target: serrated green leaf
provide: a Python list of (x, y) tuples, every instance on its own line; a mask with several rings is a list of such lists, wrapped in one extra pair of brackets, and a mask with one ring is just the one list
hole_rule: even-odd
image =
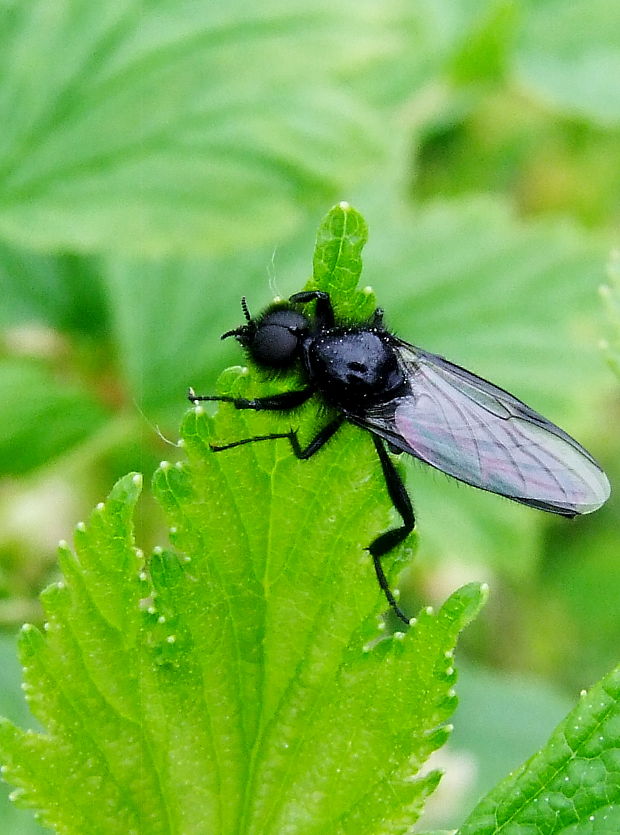
[(325, 217), (319, 227), (313, 262), (313, 278), (317, 286), (338, 286), (341, 292), (352, 291), (357, 285), (362, 271), (361, 252), (367, 241), (368, 233), (366, 222), (360, 214), (347, 203), (343, 202), (333, 208)]
[[(63, 580), (45, 590), (44, 604), (48, 618), (44, 634), (33, 627), (24, 627), (19, 645), (25, 680), (24, 689), (33, 713), (47, 730), (47, 735), (19, 730), (5, 721), (0, 728), (7, 777), (20, 786), (15, 801), (41, 811), (41, 821), (61, 832), (138, 832), (137, 819), (142, 819), (150, 832), (162, 831), (148, 826), (148, 808), (143, 814), (132, 806), (131, 793), (138, 785), (148, 797), (151, 775), (141, 772), (142, 765), (151, 761), (148, 746), (139, 734), (140, 712), (136, 682), (138, 678), (135, 625), (139, 619), (140, 557), (132, 543), (131, 512), (140, 492), (141, 478), (130, 474), (115, 486), (106, 503), (94, 511), (88, 525), (80, 524), (76, 530), (76, 555), (61, 545)], [(122, 600), (125, 605), (116, 609), (113, 602)]]
[(612, 834), (620, 830), (620, 667), (605, 677), (587, 693), (583, 694), (578, 705), (557, 728), (544, 748), (496, 787), (476, 808), (458, 831), (458, 835), (527, 835), (534, 833), (542, 835)]
[[(61, 548), (62, 584), (50, 587), (43, 596), (48, 622), (44, 635), (31, 627), (23, 632), (21, 652), (29, 704), (48, 734), (23, 732), (6, 722), (0, 729), (6, 779), (19, 787), (18, 802), (42, 810), (42, 820), (62, 833), (201, 832), (359, 832), (404, 832), (418, 816), (423, 798), (439, 780), (436, 773), (412, 780), (426, 756), (446, 739), (444, 723), (454, 708), (451, 650), (457, 635), (478, 609), (484, 597), (474, 585), (454, 594), (436, 615), (424, 610), (408, 636), (384, 639), (364, 652), (380, 597), (368, 557), (361, 559), (359, 538), (372, 536), (372, 522), (387, 515), (384, 503), (373, 508), (378, 481), (358, 471), (373, 450), (361, 454), (354, 432), (317, 468), (301, 466), (276, 443), (255, 456), (216, 456), (208, 451), (211, 422), (201, 410), (190, 410), (183, 431), (189, 461), (187, 466), (163, 465), (154, 477), (155, 491), (170, 517), (175, 554), (157, 550), (149, 563), (150, 584), (141, 580), (142, 558), (133, 545), (130, 517), (140, 480), (128, 475), (76, 533), (76, 555)], [(239, 428), (236, 416), (223, 413), (215, 420), (218, 433)], [(350, 487), (340, 499), (333, 491), (342, 482)]]
[(376, 299), (370, 291), (356, 289), (362, 270), (362, 251), (367, 241), (368, 233), (367, 225), (362, 215), (346, 202), (342, 202), (331, 209), (320, 224), (317, 235), (313, 263), (313, 278), (308, 284), (308, 288), (318, 289), (329, 292), (340, 319), (346, 321), (363, 322), (371, 316), (376, 306)]
[[(437, 613), (424, 608), (406, 635), (382, 636), (376, 629), (376, 615), (385, 606), (365, 546), (378, 531), (390, 526), (390, 504), (370, 438), (348, 425), (317, 459), (298, 462), (286, 441), (241, 446), (216, 455), (210, 448), (213, 438), (236, 439), (273, 429), (274, 415), (243, 413), (225, 404), (212, 419), (201, 405), (188, 411), (181, 431), (187, 462), (163, 463), (154, 475), (153, 490), (169, 519), (172, 550), (157, 548), (146, 565), (133, 540), (132, 512), (140, 486), (140, 477), (128, 475), (75, 533), (75, 554), (61, 545), (62, 580), (42, 596), (49, 622), (45, 633), (25, 628), (21, 644), (29, 704), (48, 733), (22, 732), (6, 721), (0, 728), (6, 778), (19, 788), (18, 802), (41, 810), (44, 821), (63, 833), (261, 833), (406, 833), (419, 816), (424, 799), (439, 781), (439, 773), (417, 774), (428, 755), (443, 743), (451, 730), (445, 724), (456, 704), (452, 650), (460, 630), (477, 614), (486, 591), (474, 584), (455, 592)], [(346, 283), (360, 256), (355, 245), (326, 279), (337, 298), (346, 298)], [(264, 388), (257, 375), (232, 369), (222, 377), (221, 390), (242, 394)], [(333, 225), (342, 253), (348, 250), (357, 225)], [(317, 421), (310, 409), (302, 420), (303, 431)]]
[[(204, 573), (193, 557), (190, 569), (195, 583), (220, 605), (194, 614), (191, 597), (183, 596), (183, 610), (201, 623), (190, 631), (208, 638), (218, 691), (247, 693), (243, 710), (233, 729), (218, 710), (213, 723), (229, 746), (235, 737), (241, 751), (251, 742), (250, 763), (236, 776), (232, 768), (226, 771), (226, 781), (237, 778), (240, 798), (246, 785), (241, 830), (253, 832), (312, 831), (356, 832), (401, 831), (418, 816), (420, 799), (435, 781), (434, 775), (419, 784), (404, 778), (414, 773), (425, 754), (411, 750), (413, 722), (417, 741), (446, 718), (455, 704), (443, 685), (429, 686), (422, 683), (442, 655), (440, 633), (464, 625), (480, 603), (479, 590), (472, 588), (454, 596), (436, 619), (425, 612), (407, 641), (388, 640), (366, 654), (360, 652), (369, 623), (359, 632), (359, 618), (373, 609), (378, 593), (368, 581), (369, 560), (338, 561), (333, 553), (359, 552), (362, 529), (350, 529), (353, 518), (361, 511), (364, 529), (379, 508), (372, 507), (367, 476), (360, 480), (359, 466), (373, 458), (370, 445), (360, 446), (352, 432), (324, 452), (323, 460), (301, 468), (281, 444), (257, 445), (250, 457), (240, 449), (225, 455), (204, 457), (209, 439), (207, 418), (200, 409), (189, 414), (183, 429), (191, 475), (169, 466), (155, 476), (155, 489), (173, 522), (175, 547), (189, 556), (202, 547), (217, 555), (217, 569)], [(228, 532), (203, 540), (197, 515), (205, 496), (212, 496), (228, 520)], [(253, 418), (233, 413), (216, 417), (216, 437), (242, 437), (265, 428)], [(426, 755), (443, 740), (442, 732), (429, 735), (423, 746)], [(393, 827), (387, 827), (391, 807), (401, 804)], [(427, 661), (421, 647), (437, 642)], [(201, 489), (197, 496), (188, 489), (189, 481)], [(239, 624), (234, 633), (225, 627), (228, 621)], [(233, 485), (238, 498), (231, 503), (229, 493)], [(353, 731), (350, 721), (360, 716), (359, 726)], [(348, 484), (348, 491), (336, 491), (336, 484)], [(321, 564), (319, 555), (324, 551), (329, 562)], [(237, 531), (238, 542), (231, 540), (230, 531)], [(348, 458), (357, 448), (357, 463)], [(422, 691), (430, 702), (419, 703)], [(263, 658), (264, 675), (257, 674)], [(207, 636), (219, 635), (215, 645)]]
[[(22, 671), (16, 656), (16, 643), (13, 636), (1, 635), (0, 640), (0, 715), (8, 718), (15, 723), (28, 726), (33, 724), (33, 720), (26, 707), (20, 687)], [(14, 835), (41, 835), (43, 830), (37, 824), (32, 815), (16, 807), (9, 799), (9, 787), (3, 782), (0, 786), (0, 831)]]

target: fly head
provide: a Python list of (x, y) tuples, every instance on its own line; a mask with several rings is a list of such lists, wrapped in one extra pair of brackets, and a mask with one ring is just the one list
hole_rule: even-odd
[(310, 325), (309, 320), (302, 314), (292, 309), (285, 304), (274, 304), (254, 319), (250, 315), (244, 297), (242, 307), (247, 322), (236, 329), (226, 332), (221, 338), (233, 336), (248, 352), (253, 361), (264, 367), (278, 369), (290, 367), (298, 358), (301, 340), (308, 333)]

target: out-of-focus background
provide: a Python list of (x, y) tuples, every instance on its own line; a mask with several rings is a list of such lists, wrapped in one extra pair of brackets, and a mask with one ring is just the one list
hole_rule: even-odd
[[(172, 451), (161, 436), (176, 440), (188, 384), (208, 392), (223, 368), (240, 360), (238, 345), (219, 342), (220, 333), (240, 323), (239, 296), (246, 294), (251, 310), (300, 289), (310, 274), (315, 227), (332, 203), (345, 198), (366, 216), (370, 229), (363, 280), (375, 288), (390, 325), (404, 338), (455, 361), (507, 388), (578, 437), (604, 465), (614, 486), (620, 477), (619, 381), (609, 364), (620, 344), (620, 304), (613, 291), (601, 294), (620, 218), (620, 4), (615, 0), (340, 0), (230, 0), (226, 4), (178, 0), (53, 0), (3, 0), (0, 23), (0, 713), (27, 724), (14, 645), (20, 623), (42, 621), (37, 593), (56, 576), (56, 545), (104, 497), (115, 479), (132, 468), (149, 474)], [(479, 795), (539, 746), (578, 694), (618, 661), (620, 566), (618, 491), (598, 514), (569, 523), (462, 486), (413, 462), (407, 469), (419, 525), (419, 548), (402, 593), (417, 603), (438, 602), (464, 581), (485, 580), (491, 585), (491, 602), (461, 643), (459, 697), (453, 740), (436, 761), (448, 772), (423, 827), (456, 826)], [(165, 539), (162, 514), (145, 495), (136, 528), (144, 549)], [(4, 802), (0, 809), (0, 831), (16, 835), (41, 832), (30, 816)]]

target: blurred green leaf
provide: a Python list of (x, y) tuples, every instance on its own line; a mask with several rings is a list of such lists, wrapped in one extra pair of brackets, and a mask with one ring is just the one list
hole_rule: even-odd
[(178, 422), (179, 407), (183, 402), (189, 385), (214, 384), (216, 378), (232, 353), (230, 345), (220, 341), (220, 334), (234, 325), (241, 312), (238, 302), (242, 294), (249, 292), (259, 253), (252, 258), (239, 254), (234, 256), (201, 260), (167, 259), (145, 261), (116, 258), (106, 259), (103, 269), (103, 279), (107, 290), (110, 309), (110, 330), (116, 348), (127, 400), (137, 402), (150, 418), (169, 411), (171, 426)]
[(409, 141), (409, 137), (401, 133), (403, 104), (407, 107), (405, 114), (408, 121), (413, 115), (414, 123), (424, 131), (424, 120), (418, 120), (427, 105), (438, 105), (442, 103), (443, 83), (456, 69), (473, 78), (492, 76), (503, 60), (510, 37), (511, 0), (436, 0), (412, 3), (398, 1), (371, 5), (370, 10), (375, 14), (377, 31), (385, 31), (384, 49), (373, 60), (358, 64), (351, 82), (390, 119), (392, 137), (399, 143)]
[(524, 3), (528, 13), (523, 17), (523, 27), (515, 61), (518, 81), (549, 106), (607, 127), (617, 127), (620, 123), (620, 86), (615, 82), (620, 75), (620, 5), (614, 0), (573, 0), (569, 3), (558, 0), (547, 0), (543, 3)]
[(598, 287), (604, 274), (607, 257), (607, 243), (567, 222), (546, 220), (525, 222), (516, 218), (508, 205), (497, 198), (469, 198), (451, 201), (437, 201), (412, 211), (393, 201), (387, 210), (367, 208), (371, 235), (365, 258), (365, 279), (377, 287), (379, 302), (385, 307), (387, 319), (404, 339), (443, 355), (506, 388), (555, 420), (570, 420), (578, 427), (592, 422), (592, 398), (603, 391), (610, 378), (600, 360), (598, 341)]
[[(543, 558), (538, 565), (525, 614), (524, 644), (536, 669), (548, 677), (553, 677), (573, 690), (582, 687), (584, 682), (595, 681), (618, 657), (619, 610), (617, 602), (620, 598), (620, 550), (618, 536), (620, 525), (620, 505), (617, 490), (620, 474), (618, 467), (620, 439), (616, 438), (615, 427), (610, 423), (607, 430), (609, 437), (606, 447), (614, 456), (608, 474), (613, 487), (610, 501), (584, 528), (583, 535), (576, 538), (570, 528), (561, 527), (547, 543)], [(540, 628), (542, 621), (554, 634), (553, 646), (549, 644)], [(544, 607), (544, 618), (539, 614)]]
[(5, 238), (22, 245), (82, 251), (113, 250), (144, 254), (221, 252), (273, 239), (294, 230), (308, 211), (361, 177), (380, 159), (388, 143), (381, 117), (364, 103), (363, 96), (341, 83), (340, 74), (352, 66), (363, 67), (384, 48), (378, 28), (390, 19), (370, 14), (353, 1), (335, 6), (325, 0), (298, 8), (277, 0), (257, 5), (241, 0), (223, 6), (153, 0), (94, 6), (87, 0), (34, 1), (13, 6), (0, 23), (2, 89), (0, 111), (4, 128), (0, 142), (0, 231)]
[(616, 375), (620, 380), (620, 250), (614, 250), (610, 256), (607, 273), (608, 283), (601, 286), (600, 291), (608, 321), (609, 339), (605, 340), (603, 345), (609, 364)]
[(3, 416), (0, 425), (0, 473), (6, 475), (17, 475), (49, 462), (61, 455), (72, 447), (87, 439), (104, 424), (106, 415), (103, 409), (77, 386), (61, 382), (54, 373), (41, 363), (22, 358), (3, 360), (0, 364), (0, 400), (2, 404)]
[(66, 254), (54, 256), (41, 254), (0, 244), (0, 280), (3, 292), (2, 305), (0, 309), (0, 326), (5, 327), (43, 323), (63, 331), (79, 332), (90, 337), (100, 336), (104, 330), (107, 316), (104, 293), (98, 268), (94, 260)]
[(470, 32), (453, 60), (453, 76), (458, 83), (463, 84), (484, 81), (488, 82), (500, 80), (507, 71), (518, 18), (519, 3), (514, 0), (500, 0), (491, 4), (487, 12), (478, 19), (474, 30)]
[(581, 697), (579, 704), (557, 728), (545, 746), (519, 769), (510, 775), (484, 798), (458, 831), (459, 835), (524, 835), (534, 833), (549, 835), (571, 832), (614, 833), (620, 829), (620, 760), (618, 753), (620, 742), (620, 667), (611, 673)]

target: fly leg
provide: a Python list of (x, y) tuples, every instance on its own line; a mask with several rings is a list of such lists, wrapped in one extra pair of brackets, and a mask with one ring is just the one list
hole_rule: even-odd
[[(193, 403), (206, 401), (211, 402), (224, 402), (233, 404), (237, 409), (247, 409), (259, 411), (285, 411), (295, 409), (307, 401), (314, 393), (314, 389), (308, 387), (302, 390), (285, 392), (269, 396), (250, 399), (225, 396), (196, 395), (191, 387), (188, 392), (188, 399)], [(320, 431), (314, 440), (303, 450), (299, 444), (296, 430), (292, 430), (286, 433), (275, 433), (243, 439), (223, 445), (210, 445), (213, 452), (219, 452), (239, 446), (259, 441), (287, 438), (291, 445), (294, 454), (300, 459), (307, 459), (322, 447), (342, 424), (344, 417), (340, 417)]]
[[(284, 412), (302, 405), (314, 395), (314, 389), (309, 387), (298, 391), (286, 391), (281, 393), (250, 399), (243, 397), (229, 397), (213, 395), (196, 394), (191, 387), (186, 397), (193, 403), (205, 401), (223, 403), (232, 403), (236, 409), (252, 409), (258, 412)], [(306, 460), (319, 451), (340, 428), (344, 422), (344, 415), (339, 415), (332, 422), (323, 427), (316, 437), (305, 447), (301, 446), (297, 437), (297, 430), (292, 428), (290, 432), (271, 432), (267, 435), (259, 435), (219, 446), (211, 444), (212, 452), (219, 452), (259, 441), (274, 441), (280, 438), (287, 438), (296, 458)]]
[(323, 291), (313, 290), (315, 291), (303, 291), (292, 295), (288, 300), (295, 304), (305, 304), (310, 302), (316, 300), (316, 306), (315, 315), (318, 323), (324, 328), (330, 328), (334, 326), (335, 320), (334, 314), (329, 294)]
[[(301, 460), (307, 460), (320, 450), (331, 438), (342, 425), (345, 419), (344, 415), (338, 415), (334, 420), (321, 429), (312, 441), (305, 448), (300, 445), (297, 435), (297, 430), (291, 430), (285, 433), (274, 433), (242, 439), (223, 445), (210, 445), (212, 452), (219, 452), (240, 446), (260, 441), (283, 439), (288, 439), (295, 457)], [(243, 406), (239, 408), (253, 408)]]
[(409, 625), (410, 620), (399, 607), (390, 588), (381, 563), (381, 558), (406, 539), (415, 527), (415, 519), (412, 504), (403, 482), (388, 454), (381, 439), (373, 435), (374, 444), (380, 461), (388, 492), (394, 506), (404, 522), (402, 526), (385, 532), (372, 541), (367, 549), (372, 557), (378, 582), (391, 608), (400, 620)]
[(188, 391), (188, 400), (192, 403), (208, 401), (213, 402), (224, 402), (231, 403), (238, 409), (244, 409), (274, 411), (284, 411), (297, 408), (307, 401), (314, 393), (314, 388), (309, 387), (296, 391), (290, 391), (268, 396), (250, 399), (225, 396), (196, 395), (192, 387)]

